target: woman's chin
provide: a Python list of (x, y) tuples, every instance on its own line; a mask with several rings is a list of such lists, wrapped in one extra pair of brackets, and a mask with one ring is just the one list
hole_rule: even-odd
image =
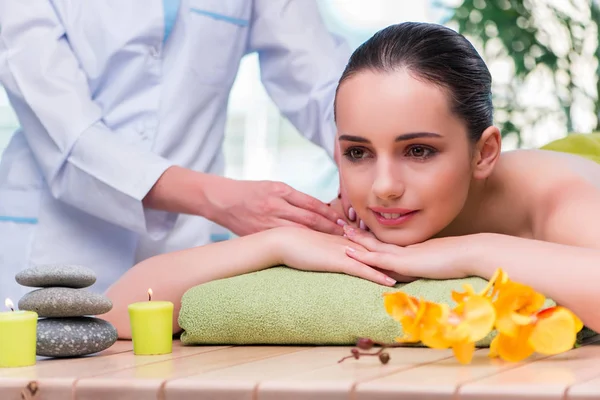
[(427, 232), (412, 230), (414, 229), (392, 229), (381, 227), (371, 228), (372, 233), (382, 242), (404, 247), (420, 243), (425, 241), (431, 237)]

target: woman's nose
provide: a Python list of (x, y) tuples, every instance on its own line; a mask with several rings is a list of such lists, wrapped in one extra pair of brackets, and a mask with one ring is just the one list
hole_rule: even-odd
[(394, 171), (393, 165), (384, 165), (377, 169), (372, 189), (374, 193), (378, 198), (387, 200), (401, 197), (404, 193), (405, 187), (399, 176), (399, 171)]

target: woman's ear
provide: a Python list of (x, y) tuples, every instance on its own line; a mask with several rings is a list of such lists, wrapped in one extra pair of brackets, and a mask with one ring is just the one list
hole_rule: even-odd
[(489, 126), (483, 133), (481, 137), (475, 146), (475, 150), (473, 162), (473, 177), (476, 179), (485, 179), (491, 174), (501, 152), (501, 135), (499, 129), (494, 126)]

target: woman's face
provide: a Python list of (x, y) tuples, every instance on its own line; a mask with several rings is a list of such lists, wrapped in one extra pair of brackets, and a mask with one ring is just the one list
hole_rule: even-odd
[(472, 173), (471, 149), (465, 124), (451, 112), (447, 94), (439, 87), (425, 81), (415, 79), (405, 70), (388, 73), (365, 70), (344, 81), (339, 88), (336, 101), (337, 138), (341, 152), (340, 170), (342, 183), (352, 207), (375, 235), (384, 242), (405, 246), (425, 241), (438, 233), (455, 219), (462, 209), (467, 199)]

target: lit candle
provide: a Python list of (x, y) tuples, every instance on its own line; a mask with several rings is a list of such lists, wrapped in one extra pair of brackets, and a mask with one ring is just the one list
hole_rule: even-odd
[(21, 367), (34, 365), (36, 361), (37, 329), (37, 321), (38, 317), (37, 313), (29, 311), (15, 311), (13, 303), (10, 299), (6, 299), (5, 304), (10, 311), (6, 312), (0, 312), (0, 368), (13, 367)]
[(139, 302), (128, 305), (134, 354), (139, 355), (149, 355), (168, 354), (172, 352), (173, 308), (173, 303), (166, 301), (152, 301), (152, 289), (148, 289), (148, 302)]

